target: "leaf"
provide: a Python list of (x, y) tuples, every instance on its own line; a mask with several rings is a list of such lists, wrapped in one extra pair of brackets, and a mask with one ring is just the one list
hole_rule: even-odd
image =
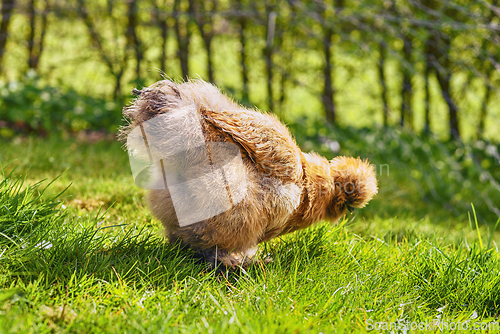
[(0, 290), (0, 303), (5, 301), (11, 298), (20, 292), (20, 289), (15, 289), (15, 288), (13, 289), (8, 289)]

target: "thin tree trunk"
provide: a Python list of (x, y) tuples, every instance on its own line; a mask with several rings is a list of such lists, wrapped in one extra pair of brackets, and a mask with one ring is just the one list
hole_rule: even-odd
[(422, 13), (428, 17), (427, 19), (432, 25), (428, 28), (428, 36), (424, 45), (425, 69), (424, 73), (425, 85), (425, 118), (424, 131), (429, 134), (431, 131), (430, 106), (430, 77), (432, 73), (436, 73), (437, 67), (437, 60), (441, 57), (439, 47), (439, 33), (431, 26), (439, 23), (439, 8), (441, 4), (440, 2), (432, 0), (420, 0)]
[[(411, 55), (412, 57), (412, 43), (411, 39), (412, 37), (408, 31), (408, 27), (404, 26), (401, 26), (398, 31), (397, 36), (403, 40), (403, 58), (400, 64), (401, 71), (403, 78), (401, 89), (400, 125), (402, 128), (406, 125), (413, 129), (413, 120), (411, 107), (412, 93), (412, 84), (411, 80), (412, 76), (411, 70), (412, 62)], [(398, 17), (405, 17), (405, 15), (401, 13), (396, 5), (396, 1), (392, 0), (389, 9), (390, 13)]]
[(269, 108), (272, 112), (274, 109), (274, 105), (272, 88), (273, 74), (273, 64), (272, 59), (274, 44), (274, 39), (276, 23), (276, 13), (266, 6), (266, 13), (268, 14), (267, 29), (267, 39), (266, 46), (264, 49), (264, 53), (266, 64), (267, 83), (268, 105)]
[(401, 114), (400, 125), (403, 126), (406, 124), (413, 130), (413, 115), (411, 105), (412, 95), (412, 81), (411, 83), (412, 76), (410, 67), (412, 63), (411, 57), (412, 51), (412, 43), (409, 36), (405, 34), (403, 37), (404, 42), (403, 53), (404, 57), (402, 66), (403, 68), (403, 82), (401, 96), (402, 94)]
[(115, 76), (115, 88), (113, 94), (114, 99), (116, 99), (121, 96), (121, 79), (123, 75), (123, 69), (116, 73)]
[[(242, 13), (238, 20), (239, 28), (240, 52), (240, 64), (243, 86), (243, 101), (249, 102), (249, 92), (248, 81), (249, 83), (248, 74), (248, 70), (246, 65), (247, 61), (246, 54), (247, 45), (245, 36), (245, 32), (247, 27), (247, 19)], [(238, 0), (238, 6), (239, 10), (243, 13), (244, 9), (242, 4), (242, 0)]]
[(180, 0), (175, 0), (173, 8), (174, 12), (174, 17), (175, 21), (174, 28), (178, 44), (178, 54), (181, 68), (182, 76), (185, 80), (189, 78), (189, 70), (188, 66), (189, 60), (189, 43), (190, 39), (189, 20), (183, 25), (181, 23), (181, 18), (179, 14), (180, 8)]
[(426, 60), (426, 64), (424, 76), (425, 82), (425, 118), (424, 131), (425, 133), (429, 133), (431, 132), (430, 128), (431, 126), (430, 113), (430, 94), (429, 83), (429, 79), (431, 72), (431, 65), (429, 60)]
[(161, 35), (162, 41), (162, 51), (160, 61), (160, 67), (162, 71), (166, 72), (167, 70), (167, 50), (168, 30), (168, 26), (166, 22), (166, 20), (164, 20), (160, 22)]
[[(325, 114), (327, 119), (330, 123), (335, 124), (337, 120), (337, 113), (335, 101), (335, 89), (333, 83), (333, 76), (332, 74), (334, 66), (332, 63), (332, 38), (334, 34), (334, 30), (329, 21), (331, 20), (325, 14), (327, 6), (326, 2), (322, 1), (320, 5), (321, 7), (321, 13), (323, 20), (323, 48), (325, 60), (325, 67), (323, 68), (324, 84), (322, 98), (323, 105), (325, 110)], [(335, 16), (339, 15), (343, 9), (345, 4), (345, 0), (335, 0)]]
[(425, 61), (425, 70), (424, 74), (425, 84), (425, 121), (424, 130), (427, 134), (431, 132), (430, 107), (430, 81), (429, 83), (431, 73), (436, 73), (436, 68), (434, 64), (439, 56), (439, 50), (437, 49), (438, 41), (438, 34), (435, 30), (430, 30), (424, 47)]
[(40, 39), (38, 47), (38, 52), (37, 56), (33, 65), (33, 67), (36, 71), (38, 68), (39, 62), (44, 49), (45, 41), (45, 36), (48, 28), (47, 27), (48, 17), (49, 11), (51, 7), (51, 3), (49, 3), (49, 0), (45, 0), (45, 8), (43, 13), (42, 16), (41, 28)]
[(249, 83), (248, 74), (248, 70), (246, 65), (247, 61), (246, 54), (246, 49), (247, 47), (245, 35), (246, 25), (246, 18), (242, 18), (240, 22), (240, 29), (239, 33), (241, 49), (240, 50), (240, 62), (241, 72), (243, 84), (243, 101), (249, 101), (249, 88), (248, 81)]
[[(450, 53), (452, 41), (452, 36), (448, 35), (445, 31), (437, 30), (436, 33), (438, 43), (436, 47), (438, 56), (434, 64), (437, 78), (441, 88), (441, 93), (448, 106), (449, 122), (449, 132), (450, 138), (459, 141), (461, 140), (458, 115), (458, 108), (451, 94), (451, 85), (452, 71), (451, 67), (452, 63), (450, 59)], [(451, 6), (447, 2), (443, 9), (443, 14), (448, 17), (456, 20), (459, 14), (456, 8)]]
[(28, 10), (29, 22), (30, 30), (28, 38), (28, 66), (30, 69), (33, 68), (33, 64), (35, 56), (34, 53), (35, 40), (36, 28), (36, 17), (35, 0), (29, 0), (28, 5)]
[[(451, 95), (451, 87), (450, 82), (452, 74), (451, 72), (450, 65), (449, 52), (451, 44), (451, 40), (449, 36), (444, 35), (443, 32), (432, 30), (431, 33), (430, 49), (426, 56), (428, 60), (427, 66), (428, 68), (426, 77), (428, 78), (431, 72), (435, 73), (441, 89), (441, 93), (448, 107), (449, 122), (450, 139), (460, 140), (460, 136), (458, 114), (458, 108)], [(426, 122), (429, 123), (429, 129), (430, 127), (430, 118), (429, 111), (426, 111), (427, 115)], [(427, 88), (426, 97), (429, 98), (428, 86)], [(427, 81), (426, 85), (429, 86)]]
[(284, 69), (281, 74), (280, 87), (278, 102), (279, 102), (279, 109), (282, 116), (284, 111), (283, 108), (283, 104), (285, 100), (286, 96), (286, 86), (288, 74), (286, 71), (286, 69)]
[(41, 16), (41, 29), (40, 35), (38, 39), (36, 38), (37, 34), (36, 21), (36, 8), (35, 0), (30, 0), (29, 5), (29, 12), (30, 32), (28, 38), (28, 68), (36, 70), (38, 69), (40, 58), (43, 52), (44, 46), (45, 36), (47, 29), (47, 19), (49, 11), (50, 5), (48, 0), (45, 0), (45, 7), (43, 12)]
[(490, 83), (486, 83), (486, 89), (482, 102), (481, 109), (477, 131), (477, 139), (482, 139), (483, 137), (485, 127), (485, 123), (487, 115), (487, 107), (491, 98), (492, 94), (491, 95), (492, 91)]
[(108, 17), (111, 17), (113, 12), (114, 4), (115, 1), (113, 0), (108, 0), (106, 1), (107, 9), (107, 13)]
[(455, 103), (451, 95), (451, 87), (450, 83), (451, 79), (451, 73), (447, 74), (440, 73), (440, 71), (437, 71), (437, 75), (438, 81), (440, 85), (442, 95), (448, 107), (449, 113), (449, 125), (450, 137), (456, 140), (460, 140), (460, 136), (458, 114), (458, 108)]
[(152, 0), (152, 5), (154, 6), (153, 17), (154, 15), (155, 24), (159, 27), (160, 31), (162, 51), (159, 60), (160, 64), (159, 69), (164, 73), (166, 72), (167, 58), (167, 53), (166, 49), (168, 36), (168, 27), (166, 17), (167, 16), (164, 10), (160, 9), (158, 1)]
[[(206, 13), (210, 10), (216, 13), (217, 5), (216, 0), (189, 0), (189, 6), (204, 42), (205, 47), (207, 55), (207, 62), (208, 78), (209, 82), (214, 82), (213, 59), (211, 49), (213, 34), (213, 22), (210, 13)], [(210, 4), (212, 8), (208, 9), (204, 5)]]
[(212, 37), (210, 36), (209, 38), (205, 38), (204, 40), (206, 49), (207, 57), (208, 77), (209, 82), (215, 83), (214, 79), (213, 62), (212, 52), (211, 51)]
[(278, 48), (281, 52), (279, 54), (281, 59), (280, 72), (279, 70), (280, 76), (280, 88), (278, 92), (278, 100), (277, 98), (279, 112), (282, 116), (284, 111), (282, 106), (285, 99), (285, 87), (287, 79), (288, 73), (287, 67), (289, 60), (287, 52), (283, 52), (283, 39), (284, 29), (278, 29), (278, 33), (277, 37), (278, 43)]
[(336, 110), (334, 100), (334, 90), (332, 82), (332, 71), (331, 58), (332, 60), (331, 49), (332, 44), (331, 42), (333, 34), (333, 28), (326, 26), (328, 27), (324, 27), (324, 33), (323, 40), (325, 61), (325, 65), (323, 70), (324, 82), (324, 88), (322, 98), (323, 103), (327, 120), (334, 125), (336, 121)]
[(446, 91), (442, 91), (446, 93), (446, 95), (445, 100), (446, 98), (449, 108), (449, 119), (450, 133), (450, 137), (454, 138), (455, 140), (460, 141), (461, 137), (459, 128), (458, 109), (458, 108), (451, 96), (451, 94), (449, 84), (449, 77), (447, 80), (447, 86)]
[(84, 0), (77, 0), (78, 6), (77, 5), (78, 14), (82, 19), (87, 28), (92, 42), (96, 48), (105, 64), (106, 64), (111, 75), (113, 75), (115, 79), (115, 86), (113, 94), (113, 98), (115, 99), (119, 98), (122, 94), (121, 89), (121, 79), (127, 65), (128, 57), (126, 53), (119, 61), (112, 59), (107, 53), (103, 45), (102, 36), (98, 32), (93, 21), (88, 12)]
[[(207, 55), (207, 60), (208, 76), (209, 82), (215, 83), (214, 72), (214, 67), (213, 58), (212, 47), (211, 47), (214, 34), (213, 29), (213, 22), (210, 15), (207, 16), (202, 12), (204, 18), (201, 22), (200, 29), (205, 46)], [(211, 0), (213, 13), (217, 11), (217, 0)], [(209, 3), (203, 0), (199, 2), (203, 5), (203, 3)], [(206, 27), (210, 27), (207, 30)]]
[[(478, 140), (483, 138), (487, 114), (488, 105), (492, 95), (492, 88), (491, 83), (493, 79), (493, 75), (495, 71), (492, 69), (492, 65), (493, 59), (489, 61), (482, 62), (484, 74), (486, 75), (486, 83), (485, 81), (486, 90), (482, 100), (481, 109), (477, 131), (476, 136)], [(488, 43), (489, 41), (485, 38), (483, 38), (480, 49), (480, 54), (488, 55)], [(489, 24), (491, 23), (495, 15), (493, 10), (489, 9), (489, 12), (486, 19), (486, 23)], [(494, 0), (491, 5), (491, 8), (497, 8), (499, 0)]]
[(296, 22), (296, 12), (295, 7), (290, 3), (288, 7), (290, 11), (289, 17), (279, 17), (277, 33), (277, 45), (280, 65), (278, 66), (280, 70), (280, 88), (278, 92), (278, 107), (281, 116), (284, 116), (285, 111), (283, 106), (287, 96), (287, 90), (286, 88), (290, 79), (290, 73), (289, 73), (291, 61), (294, 53), (289, 50), (284, 50), (287, 46), (285, 42), (287, 37), (289, 38), (292, 33), (290, 26)]
[(449, 56), (449, 52), (451, 48), (451, 37), (442, 32), (438, 32), (439, 36), (439, 47), (440, 57), (434, 62), (433, 66), (436, 70), (436, 75), (441, 88), (441, 93), (448, 107), (449, 119), (449, 131), (451, 139), (460, 140), (459, 122), (458, 115), (458, 108), (451, 95), (451, 81), (452, 73), (450, 68), (451, 62)]
[(0, 74), (2, 70), (2, 59), (5, 52), (5, 48), (8, 37), (8, 29), (11, 18), (14, 10), (15, 4), (15, 0), (2, 0), (1, 7), (1, 12), (2, 20), (0, 24)]
[(383, 106), (383, 123), (384, 127), (388, 127), (389, 111), (388, 100), (388, 96), (387, 98), (388, 93), (385, 76), (385, 61), (386, 45), (384, 41), (380, 41), (379, 44), (379, 55), (378, 70), (381, 89), (381, 95)]
[(128, 48), (133, 49), (135, 54), (136, 64), (136, 80), (139, 81), (141, 80), (141, 74), (140, 67), (143, 56), (142, 47), (138, 37), (136, 29), (138, 24), (137, 19), (137, 0), (128, 0), (127, 17), (128, 20), (127, 25), (126, 33)]

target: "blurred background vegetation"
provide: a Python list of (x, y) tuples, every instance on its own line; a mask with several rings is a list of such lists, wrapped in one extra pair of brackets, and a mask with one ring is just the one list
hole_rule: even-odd
[(494, 224), (500, 216), (500, 160), (499, 156), (500, 126), (500, 9), (498, 0), (471, 1), (459, 0), (352, 0), (281, 1), (217, 0), (69, 0), (1, 0), (0, 37), (0, 135), (14, 152), (18, 136), (92, 136), (109, 139), (121, 123), (121, 108), (131, 100), (130, 89), (150, 85), (165, 76), (177, 80), (200, 77), (215, 84), (242, 104), (272, 111), (288, 124), (303, 150), (316, 150), (330, 158), (339, 154), (366, 156), (377, 166), (381, 188), (380, 200), (371, 207), (380, 215), (394, 216), (417, 210), (430, 211), (448, 221), (466, 215), (474, 202), (480, 221)]

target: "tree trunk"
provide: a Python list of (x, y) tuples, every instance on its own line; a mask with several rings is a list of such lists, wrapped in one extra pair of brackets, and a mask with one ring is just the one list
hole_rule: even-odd
[(136, 80), (140, 82), (141, 80), (141, 74), (140, 67), (143, 56), (142, 47), (138, 37), (136, 29), (138, 24), (137, 19), (137, 0), (128, 0), (127, 17), (128, 22), (127, 23), (126, 33), (127, 41), (127, 47), (134, 50), (136, 62)]
[(42, 23), (41, 30), (40, 39), (38, 47), (38, 53), (34, 63), (33, 62), (33, 67), (36, 71), (38, 69), (39, 61), (43, 52), (44, 48), (45, 37), (48, 27), (47, 29), (48, 16), (51, 5), (48, 0), (46, 0), (45, 3), (45, 7), (44, 11), (42, 15)]
[(38, 69), (39, 61), (42, 54), (44, 48), (44, 44), (45, 36), (47, 29), (47, 19), (49, 11), (50, 5), (48, 0), (45, 0), (45, 7), (43, 12), (41, 16), (41, 29), (40, 35), (37, 40), (36, 16), (36, 9), (35, 0), (29, 0), (29, 20), (30, 32), (28, 38), (28, 68), (36, 70)]
[(410, 129), (413, 129), (413, 115), (411, 106), (412, 98), (412, 71), (411, 67), (412, 63), (411, 57), (412, 53), (412, 43), (409, 35), (405, 34), (403, 36), (404, 45), (403, 48), (403, 59), (402, 66), (403, 78), (403, 82), (401, 94), (402, 98), (400, 125), (403, 127), (406, 123)]
[(451, 68), (450, 69), (451, 63), (449, 56), (449, 52), (451, 48), (451, 37), (440, 31), (439, 33), (439, 58), (434, 62), (433, 66), (436, 72), (436, 75), (441, 88), (441, 93), (448, 107), (450, 139), (460, 140), (459, 122), (458, 115), (458, 108), (451, 95), (451, 84), (450, 84), (452, 75)]
[(92, 43), (99, 53), (102, 59), (108, 68), (110, 74), (114, 76), (115, 80), (115, 86), (113, 94), (113, 98), (116, 99), (122, 95), (121, 88), (121, 79), (126, 67), (127, 67), (128, 57), (126, 52), (120, 59), (114, 59), (109, 55), (104, 47), (102, 37), (97, 30), (93, 20), (88, 12), (85, 4), (85, 0), (77, 0), (77, 8), (78, 14), (82, 19), (89, 33)]
[(268, 102), (268, 106), (269, 110), (274, 111), (274, 105), (272, 88), (273, 74), (273, 64), (272, 59), (274, 44), (274, 39), (276, 23), (276, 12), (271, 11), (270, 7), (266, 6), (266, 12), (268, 16), (267, 25), (267, 39), (266, 46), (264, 49), (264, 54), (266, 63), (267, 85)]
[(174, 28), (178, 44), (178, 54), (180, 62), (181, 70), (183, 79), (185, 80), (189, 78), (189, 70), (188, 66), (189, 58), (189, 43), (190, 39), (189, 20), (182, 25), (180, 14), (179, 16), (180, 6), (180, 0), (175, 0), (173, 8), (174, 12), (174, 17), (175, 21)]
[(214, 79), (213, 62), (212, 52), (211, 51), (212, 38), (211, 36), (204, 39), (206, 49), (207, 57), (208, 77), (209, 82), (215, 83)]
[(383, 106), (383, 123), (384, 127), (388, 127), (389, 112), (388, 99), (388, 93), (385, 76), (385, 61), (386, 45), (384, 41), (380, 41), (379, 44), (379, 55), (378, 70), (381, 89), (381, 94)]
[(483, 137), (485, 126), (485, 122), (487, 115), (487, 107), (492, 95), (492, 91), (490, 83), (486, 83), (486, 89), (482, 102), (481, 109), (477, 131), (477, 139), (482, 139)]
[(159, 67), (162, 73), (166, 73), (167, 69), (166, 70), (167, 60), (167, 51), (166, 49), (167, 45), (168, 33), (167, 16), (164, 9), (160, 9), (160, 6), (157, 0), (153, 0), (152, 3), (154, 7), (153, 13), (156, 25), (160, 28), (161, 43), (162, 49), (159, 61), (160, 65)]
[[(486, 90), (481, 104), (481, 108), (477, 130), (476, 137), (478, 140), (483, 138), (487, 114), (487, 108), (493, 92), (492, 87), (492, 83), (495, 71), (492, 65), (492, 60), (487, 61), (481, 61), (481, 66), (486, 77), (485, 81), (485, 88)], [(483, 55), (489, 56), (488, 58), (494, 59), (494, 56), (489, 53), (487, 45), (491, 43), (485, 38), (483, 38), (480, 49), (480, 55), (485, 54)], [(490, 9), (498, 7), (498, 0), (494, 0), (491, 5), (491, 7), (488, 11), (488, 15), (486, 15), (486, 24), (491, 24), (492, 21), (495, 15), (494, 11)], [(498, 33), (497, 36), (492, 36), (492, 38), (498, 38)]]
[[(449, 130), (450, 140), (453, 139), (457, 141), (461, 140), (459, 125), (458, 112), (458, 108), (451, 94), (451, 85), (452, 71), (451, 67), (452, 63), (450, 59), (450, 53), (452, 41), (452, 37), (443, 30), (433, 29), (429, 32), (435, 41), (435, 46), (431, 48), (431, 53), (430, 57), (432, 66), (436, 74), (437, 79), (441, 88), (441, 93), (448, 107), (449, 125)], [(451, 6), (447, 3), (445, 3), (440, 12), (446, 16), (460, 22), (460, 14), (455, 7)], [(439, 18), (436, 17), (431, 21), (438, 22)]]
[(425, 82), (425, 119), (424, 132), (428, 134), (431, 132), (430, 127), (431, 127), (430, 114), (430, 94), (429, 83), (429, 79), (431, 72), (431, 66), (430, 62), (426, 59), (426, 64), (424, 76)]
[[(438, 46), (437, 33), (432, 27), (429, 27), (428, 32), (428, 36), (425, 42), (423, 51), (425, 60), (424, 78), (425, 82), (425, 116), (424, 133), (431, 133), (430, 106), (430, 76), (435, 70), (434, 64), (439, 56)], [(428, 21), (432, 24), (436, 24), (438, 18), (437, 14), (440, 3), (432, 0), (420, 0), (420, 7), (423, 15), (429, 16)]]
[[(400, 63), (400, 67), (402, 75), (401, 97), (400, 118), (400, 126), (403, 127), (406, 125), (412, 129), (413, 127), (413, 120), (411, 107), (412, 95), (412, 81), (411, 83), (412, 75), (412, 36), (410, 32), (411, 28), (406, 25), (402, 25), (396, 29), (398, 29), (396, 34), (403, 42), (403, 51), (402, 60)], [(395, 0), (391, 0), (390, 5), (389, 12), (396, 17), (409, 17), (399, 10)]]
[(123, 71), (121, 71), (115, 75), (115, 88), (113, 94), (113, 98), (116, 99), (120, 97), (121, 95), (121, 80), (123, 73)]
[[(325, 60), (325, 66), (323, 69), (324, 83), (322, 99), (326, 117), (330, 123), (335, 124), (337, 120), (337, 113), (335, 101), (335, 89), (333, 83), (333, 78), (332, 71), (333, 73), (332, 56), (332, 38), (334, 34), (334, 29), (329, 17), (327, 17), (326, 12), (327, 5), (325, 1), (320, 2), (320, 9), (323, 22), (323, 49)], [(335, 16), (339, 15), (343, 9), (345, 4), (345, 0), (335, 0)]]
[(2, 20), (0, 24), (0, 74), (2, 70), (2, 59), (5, 52), (6, 43), (8, 38), (8, 29), (11, 18), (14, 10), (15, 4), (15, 0), (2, 0), (1, 7), (1, 12)]
[(243, 101), (249, 101), (249, 87), (248, 83), (249, 81), (248, 76), (248, 72), (246, 64), (247, 63), (246, 54), (246, 48), (247, 48), (245, 36), (246, 24), (246, 19), (242, 18), (240, 22), (240, 26), (239, 33), (241, 49), (240, 50), (240, 62), (241, 72), (243, 84)]
[(336, 119), (336, 110), (334, 100), (334, 90), (332, 82), (331, 47), (331, 42), (333, 34), (333, 29), (330, 27), (324, 27), (324, 31), (323, 42), (324, 48), (325, 64), (323, 72), (324, 78), (324, 88), (322, 98), (323, 103), (327, 120), (331, 123), (335, 125)]
[(445, 101), (448, 106), (449, 116), (449, 121), (450, 137), (456, 140), (460, 140), (460, 136), (458, 114), (458, 108), (455, 103), (451, 95), (451, 87), (450, 83), (451, 79), (451, 73), (447, 74), (440, 73), (440, 71), (437, 71), (437, 77), (441, 88), (441, 92), (443, 97)]
[[(194, 17), (197, 26), (200, 31), (201, 37), (205, 46), (205, 50), (207, 54), (207, 60), (208, 82), (214, 82), (213, 58), (212, 55), (212, 39), (214, 34), (213, 29), (213, 24), (212, 17), (210, 11), (215, 12), (217, 11), (217, 4), (216, 0), (189, 0), (189, 7)], [(205, 5), (211, 5), (211, 8), (206, 8)]]
[[(247, 46), (246, 42), (245, 33), (247, 26), (247, 18), (242, 14), (241, 14), (238, 21), (239, 29), (238, 33), (240, 42), (240, 64), (243, 86), (243, 93), (242, 97), (243, 101), (247, 102), (249, 101), (248, 72), (246, 64), (247, 63), (246, 52)], [(242, 0), (238, 0), (238, 7), (241, 13), (243, 13), (244, 9), (242, 4)]]
[[(213, 59), (211, 49), (213, 34), (213, 22), (210, 15), (209, 11), (216, 12), (217, 6), (216, 0), (189, 0), (189, 6), (204, 42), (205, 47), (207, 55), (207, 61), (208, 81), (214, 83)], [(211, 9), (207, 9), (205, 5), (211, 5)]]
[(30, 69), (33, 68), (33, 64), (35, 60), (34, 49), (35, 44), (36, 22), (36, 17), (35, 0), (29, 0), (28, 5), (28, 10), (29, 22), (30, 30), (27, 43), (28, 45), (28, 66)]
[(284, 29), (278, 28), (277, 38), (277, 42), (280, 58), (279, 75), (280, 73), (280, 85), (278, 93), (278, 97), (277, 100), (278, 104), (277, 108), (282, 116), (284, 112), (283, 107), (283, 103), (286, 97), (285, 94), (285, 88), (288, 75), (288, 68), (289, 58), (288, 53), (283, 51), (283, 45), (284, 47), (283, 39)]
[(166, 20), (164, 20), (160, 22), (161, 35), (162, 41), (162, 51), (160, 61), (160, 67), (162, 71), (166, 72), (167, 70), (167, 50), (168, 31), (168, 27), (166, 23)]

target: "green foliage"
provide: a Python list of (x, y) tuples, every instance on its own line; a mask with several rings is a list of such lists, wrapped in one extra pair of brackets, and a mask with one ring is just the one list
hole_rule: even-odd
[(74, 89), (63, 90), (59, 88), (44, 85), (42, 80), (30, 71), (27, 76), (21, 81), (0, 82), (0, 119), (9, 125), (10, 130), (4, 126), (0, 134), (7, 138), (15, 134), (11, 129), (27, 132), (35, 131), (39, 133), (55, 133), (63, 131), (73, 132), (90, 129), (103, 129), (109, 131), (115, 131), (120, 122), (121, 116), (121, 105), (102, 99), (80, 95)]
[[(449, 213), (457, 217), (470, 210), (470, 203), (474, 203), (478, 211), (478, 217), (483, 221), (495, 222), (500, 215), (500, 167), (499, 145), (491, 142), (477, 141), (466, 143), (451, 141), (444, 143), (430, 135), (418, 135), (411, 132), (388, 128), (358, 129), (352, 127), (340, 128), (326, 127), (321, 123), (308, 124), (304, 122), (290, 125), (298, 140), (308, 150), (314, 150), (330, 158), (336, 155), (347, 155), (368, 158), (375, 167), (381, 184), (382, 197), (390, 196), (394, 191), (398, 191), (397, 187), (404, 184), (404, 189), (411, 189), (406, 198), (410, 209), (412, 205), (441, 206)], [(330, 145), (338, 145), (338, 152), (333, 152)], [(422, 200), (414, 204), (416, 197)], [(311, 128), (316, 129), (310, 133), (306, 132)]]
[[(22, 80), (33, 58), (40, 60), (34, 70), (53, 87), (69, 87), (83, 95), (95, 97), (96, 105), (89, 101), (74, 104), (55, 101), (55, 109), (62, 109), (52, 119), (64, 118), (67, 127), (75, 130), (113, 127), (116, 123), (103, 120), (120, 107), (108, 107), (101, 98), (123, 98), (133, 86), (149, 85), (161, 79), (161, 73), (178, 80), (181, 76), (180, 55), (189, 53), (189, 76), (208, 79), (208, 62), (213, 63), (214, 82), (246, 104), (269, 110), (268, 83), (271, 88), (275, 112), (293, 121), (300, 115), (316, 116), (324, 114), (322, 99), (326, 82), (325, 31), (332, 28), (331, 71), (338, 125), (362, 127), (382, 123), (384, 104), (381, 94), (385, 85), (389, 125), (400, 124), (401, 110), (407, 103), (406, 122), (417, 133), (427, 127), (440, 138), (449, 138), (449, 107), (442, 96), (448, 96), (437, 77), (441, 72), (450, 89), (450, 96), (458, 108), (459, 129), (464, 142), (480, 137), (498, 141), (500, 106), (498, 102), (499, 75), (492, 60), (498, 58), (494, 28), (498, 20), (490, 2), (427, 2), (417, 5), (410, 1), (381, 1), (363, 0), (335, 2), (327, 1), (271, 1), (267, 4), (248, 1), (224, 1), (212, 8), (213, 1), (175, 1), (179, 10), (174, 10), (174, 1), (154, 2), (147, 0), (111, 3), (104, 1), (82, 0), (49, 6), (41, 0), (17, 4), (8, 31), (6, 50), (0, 75), (4, 80)], [(24, 121), (29, 119), (36, 127), (49, 111), (33, 106), (31, 99), (17, 97), (15, 105), (26, 105), (14, 112)], [(277, 14), (273, 35), (267, 28), (271, 11)], [(189, 34), (188, 50), (180, 50), (178, 41)], [(272, 50), (270, 69), (272, 73), (267, 73), (266, 56)], [(214, 32), (209, 51), (205, 39), (210, 32)], [(243, 73), (246, 69), (248, 92), (243, 88)], [(411, 77), (406, 88), (402, 85), (404, 74)], [(33, 9), (35, 25), (30, 26), (30, 9)], [(207, 22), (201, 30), (195, 21), (202, 19)], [(405, 42), (412, 47), (409, 53), (404, 52)], [(428, 125), (425, 117), (427, 106), (429, 111)], [(383, 84), (380, 73), (386, 75)], [(58, 94), (48, 90), (49, 96)], [(19, 119), (15, 114), (8, 119)], [(244, 39), (240, 36), (242, 24)]]

